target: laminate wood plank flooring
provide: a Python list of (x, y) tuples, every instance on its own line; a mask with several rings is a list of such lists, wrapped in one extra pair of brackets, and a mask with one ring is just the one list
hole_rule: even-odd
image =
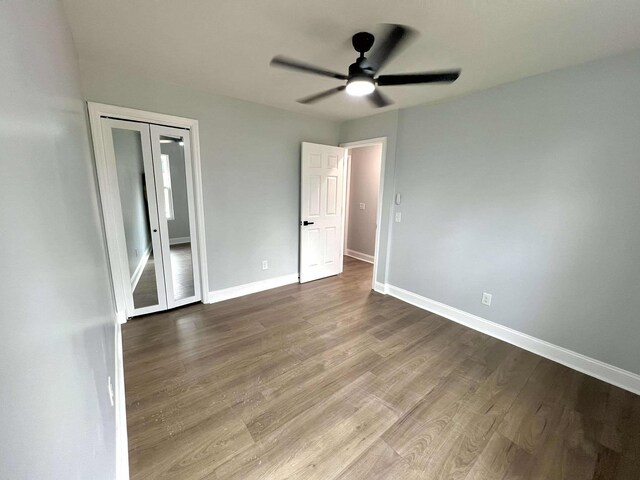
[[(173, 286), (175, 299), (177, 300), (193, 296), (195, 291), (194, 287), (194, 283), (191, 248), (191, 243), (170, 245), (170, 256), (172, 268)], [(154, 255), (152, 252), (143, 270), (137, 285), (133, 292), (134, 307), (139, 308), (158, 304), (158, 296), (156, 278)]]
[(131, 479), (229, 480), (284, 479), (362, 480), (423, 479), (640, 479), (640, 397), (392, 298), (370, 291), (372, 266), (346, 256), (344, 274), (302, 285), (297, 284), (211, 305), (198, 304), (129, 321), (123, 328), (126, 393)]

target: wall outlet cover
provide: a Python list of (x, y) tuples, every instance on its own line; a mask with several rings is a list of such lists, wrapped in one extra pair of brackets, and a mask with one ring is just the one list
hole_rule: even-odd
[(263, 260), (262, 263), (262, 270), (267, 270), (268, 268), (268, 262), (267, 260)]
[(395, 222), (400, 224), (402, 219), (401, 212), (396, 212), (395, 215)]
[(490, 307), (492, 299), (492, 294), (484, 292), (483, 291), (481, 303)]

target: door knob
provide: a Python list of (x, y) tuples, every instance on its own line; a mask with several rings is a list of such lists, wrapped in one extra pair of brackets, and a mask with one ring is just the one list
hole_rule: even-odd
[(153, 232), (157, 232), (157, 229), (153, 229)]
[(304, 221), (302, 224), (305, 226), (312, 225), (314, 224), (314, 222)]

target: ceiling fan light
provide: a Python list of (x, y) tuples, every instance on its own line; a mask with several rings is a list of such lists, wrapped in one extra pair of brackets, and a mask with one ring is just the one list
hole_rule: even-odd
[(347, 83), (346, 87), (346, 91), (348, 95), (355, 96), (363, 96), (367, 95), (371, 93), (375, 90), (375, 85), (372, 79), (366, 78), (354, 78)]

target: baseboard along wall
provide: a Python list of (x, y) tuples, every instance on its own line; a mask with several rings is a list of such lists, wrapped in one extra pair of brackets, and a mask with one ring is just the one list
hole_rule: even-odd
[(364, 253), (349, 249), (345, 249), (345, 255), (346, 255), (353, 258), (373, 264), (374, 262), (374, 257), (373, 255), (369, 255)]
[(122, 335), (120, 321), (115, 326), (115, 365), (114, 394), (116, 429), (116, 480), (129, 480), (129, 475), (128, 437), (127, 428), (126, 405), (124, 374)]
[(636, 394), (640, 394), (640, 375), (628, 371), (534, 337), (447, 305), (392, 285), (386, 285), (376, 282), (375, 289), (378, 293), (388, 294), (403, 301), (463, 325), (514, 345), (541, 356)]
[(295, 283), (298, 283), (299, 279), (298, 273), (295, 273), (286, 275), (236, 286), (209, 292), (208, 303), (215, 303), (230, 299), (236, 298), (255, 293)]
[(170, 238), (169, 240), (169, 244), (172, 245), (189, 243), (191, 242), (191, 238), (187, 236), (188, 237), (180, 237)]

